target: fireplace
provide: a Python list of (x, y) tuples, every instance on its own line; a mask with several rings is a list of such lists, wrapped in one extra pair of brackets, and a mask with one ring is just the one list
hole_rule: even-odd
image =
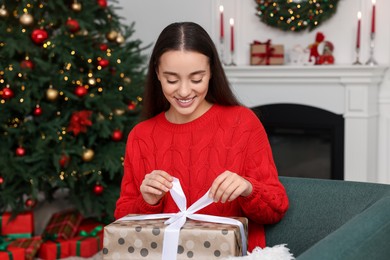
[(343, 180), (344, 176), (344, 120), (343, 116), (318, 108), (304, 105), (294, 104), (274, 104), (259, 106), (252, 109), (258, 116), (265, 128), (272, 148), (275, 162), (280, 176), (300, 177)]
[[(241, 102), (248, 107), (255, 109), (262, 106), (284, 104), (291, 104), (310, 107), (329, 112), (339, 118), (343, 118), (343, 127), (338, 127), (336, 131), (343, 131), (345, 135), (338, 135), (337, 140), (328, 149), (336, 150), (336, 152), (344, 151), (342, 156), (337, 156), (338, 159), (331, 159), (331, 178), (348, 180), (353, 181), (376, 182), (380, 179), (379, 166), (383, 165), (384, 156), (378, 156), (378, 151), (380, 146), (378, 138), (379, 126), (379, 85), (382, 81), (386, 70), (385, 66), (355, 66), (351, 65), (313, 66), (226, 66), (225, 71), (232, 88)], [(277, 132), (284, 131), (299, 131), (293, 128), (279, 128), (272, 130)], [(324, 139), (329, 138), (333, 134), (323, 135)], [(342, 148), (334, 147), (342, 142)], [(268, 113), (264, 110), (264, 116)], [(342, 166), (341, 175), (339, 171)]]

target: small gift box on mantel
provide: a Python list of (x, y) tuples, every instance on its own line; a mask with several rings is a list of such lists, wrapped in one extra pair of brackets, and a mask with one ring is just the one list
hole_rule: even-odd
[(253, 65), (283, 65), (284, 63), (284, 45), (277, 44), (273, 44), (272, 45), (271, 40), (268, 40), (265, 42), (254, 41), (250, 46), (250, 64)]
[(141, 215), (129, 215), (118, 220), (104, 227), (103, 260), (114, 259), (160, 259), (164, 260), (187, 259), (222, 259), (229, 256), (239, 256), (247, 254), (247, 219), (243, 217), (231, 218), (200, 214), (196, 214), (196, 212), (214, 202), (209, 198), (208, 192), (201, 198), (187, 209), (185, 196), (182, 190), (178, 179), (174, 178), (173, 187), (169, 192), (180, 210), (178, 213)]

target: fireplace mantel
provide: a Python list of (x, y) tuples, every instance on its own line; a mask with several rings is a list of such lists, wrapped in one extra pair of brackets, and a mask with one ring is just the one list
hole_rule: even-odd
[(377, 182), (378, 155), (378, 119), (379, 115), (378, 102), (379, 87), (383, 80), (387, 67), (383, 66), (360, 66), (348, 65), (344, 66), (334, 65), (327, 66), (226, 66), (225, 71), (231, 86), (241, 102), (248, 107), (255, 107), (270, 104), (286, 103), (307, 105), (327, 110), (343, 116), (345, 120), (344, 169), (344, 180)]

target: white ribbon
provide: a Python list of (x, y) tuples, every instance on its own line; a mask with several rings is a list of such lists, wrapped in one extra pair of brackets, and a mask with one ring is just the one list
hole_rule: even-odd
[(234, 225), (238, 226), (241, 234), (242, 250), (242, 255), (246, 255), (247, 251), (247, 240), (242, 222), (235, 219), (202, 214), (196, 214), (194, 213), (214, 202), (209, 196), (209, 191), (187, 209), (186, 203), (187, 204), (185, 195), (178, 179), (174, 177), (173, 186), (170, 191), (172, 197), (180, 210), (178, 213), (170, 213), (154, 214), (135, 216), (124, 216), (114, 222), (130, 220), (142, 220), (157, 219), (170, 218), (163, 223), (169, 225), (165, 228), (163, 241), (162, 260), (177, 260), (177, 251), (179, 240), (180, 230), (185, 223), (187, 218), (200, 221)]

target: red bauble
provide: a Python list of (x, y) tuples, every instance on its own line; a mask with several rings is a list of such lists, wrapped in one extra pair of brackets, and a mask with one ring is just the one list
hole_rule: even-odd
[(104, 189), (104, 187), (102, 185), (98, 184), (96, 184), (93, 189), (94, 194), (97, 195), (101, 195), (103, 193)]
[(63, 168), (66, 168), (68, 165), (70, 161), (70, 157), (64, 154), (63, 154), (60, 159), (59, 161), (59, 165)]
[(4, 178), (0, 176), (0, 185), (4, 183)]
[(128, 109), (132, 111), (135, 110), (136, 106), (136, 104), (132, 102), (133, 103), (131, 103), (128, 105)]
[(36, 203), (36, 201), (32, 199), (27, 199), (25, 202), (25, 206), (29, 208), (31, 208), (35, 207)]
[(103, 68), (107, 67), (109, 64), (109, 60), (105, 59), (101, 59), (98, 61), (98, 65), (102, 67)]
[(118, 130), (114, 130), (112, 134), (112, 136), (111, 136), (113, 141), (118, 141), (122, 140), (123, 136), (123, 135), (122, 131)]
[(40, 116), (42, 114), (42, 110), (41, 107), (36, 107), (33, 112), (34, 115), (36, 116)]
[(88, 94), (88, 91), (86, 87), (84, 86), (79, 85), (79, 87), (78, 85), (75, 89), (75, 93), (77, 96), (82, 97)]
[(105, 8), (107, 7), (107, 0), (97, 0), (97, 3), (100, 7)]
[(80, 26), (77, 20), (73, 19), (68, 19), (66, 23), (67, 28), (68, 26), (69, 31), (70, 31), (74, 33), (80, 30)]
[(1, 94), (2, 98), (7, 99), (9, 99), (13, 97), (14, 96), (14, 92), (9, 88), (6, 87), (1, 90), (2, 94), (2, 96)]
[(34, 63), (30, 60), (24, 60), (20, 63), (20, 67), (23, 69), (33, 69), (34, 67)]
[(25, 148), (24, 148), (20, 146), (17, 148), (16, 147), (15, 154), (20, 157), (24, 156), (26, 152)]
[(42, 29), (35, 29), (31, 34), (31, 39), (32, 39), (34, 43), (38, 44), (42, 44), (48, 37), (48, 35), (46, 31)]
[(103, 51), (107, 51), (108, 47), (108, 45), (103, 43), (99, 45), (100, 50)]

